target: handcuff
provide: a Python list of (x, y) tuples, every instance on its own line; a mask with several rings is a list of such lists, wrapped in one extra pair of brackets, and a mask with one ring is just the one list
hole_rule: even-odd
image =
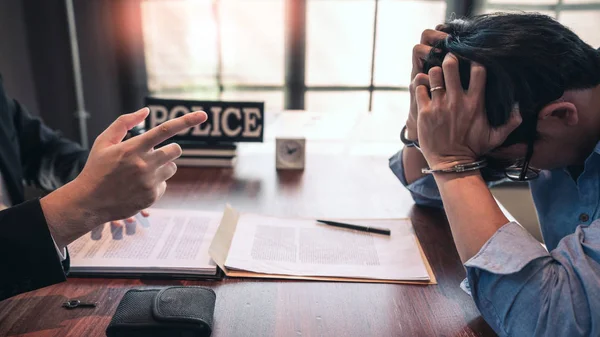
[[(442, 173), (458, 173), (479, 170), (487, 166), (487, 161), (484, 159), (482, 159), (471, 163), (458, 164), (448, 168), (440, 169), (422, 168), (421, 172), (425, 174)], [(410, 140), (406, 138), (405, 134), (407, 129), (406, 124), (402, 129), (400, 134), (400, 138), (403, 143), (406, 147), (414, 147), (421, 151), (420, 146), (417, 140)]]
[(407, 139), (405, 135), (407, 128), (406, 124), (402, 129), (400, 133), (400, 139), (406, 147), (414, 147), (420, 150), (420, 146), (419, 145), (418, 140), (414, 140), (414, 141)]

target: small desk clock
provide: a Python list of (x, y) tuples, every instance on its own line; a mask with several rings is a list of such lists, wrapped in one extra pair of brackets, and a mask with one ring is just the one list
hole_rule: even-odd
[(276, 138), (276, 169), (290, 169), (303, 170), (305, 165), (306, 147), (306, 138)]

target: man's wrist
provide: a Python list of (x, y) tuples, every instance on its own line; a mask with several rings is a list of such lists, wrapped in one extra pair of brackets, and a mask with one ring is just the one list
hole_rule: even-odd
[(417, 128), (415, 127), (411, 127), (407, 122), (406, 127), (406, 133), (405, 135), (408, 140), (413, 141), (417, 141), (418, 139), (418, 135)]
[(85, 192), (79, 189), (75, 181), (69, 183), (49, 194), (40, 200), (40, 203), (50, 232), (55, 241), (56, 245), (60, 248), (66, 247), (70, 243), (99, 225), (105, 222), (97, 213), (89, 209), (89, 202), (85, 196)]
[(475, 170), (473, 171), (460, 172), (444, 173), (433, 173), (434, 178), (439, 186), (440, 185), (452, 181), (460, 179), (473, 180), (477, 180), (481, 179), (483, 181), (480, 170)]
[(433, 156), (425, 156), (431, 170), (442, 170), (451, 169), (457, 166), (462, 165), (469, 165), (474, 163), (478, 163), (482, 160), (475, 159), (471, 157), (463, 156), (440, 158)]

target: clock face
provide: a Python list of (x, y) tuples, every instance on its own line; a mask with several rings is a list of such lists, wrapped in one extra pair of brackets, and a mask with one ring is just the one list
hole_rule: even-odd
[(303, 165), (304, 159), (304, 144), (296, 140), (281, 140), (278, 142), (277, 155), (278, 159), (284, 164), (288, 165), (293, 166)]

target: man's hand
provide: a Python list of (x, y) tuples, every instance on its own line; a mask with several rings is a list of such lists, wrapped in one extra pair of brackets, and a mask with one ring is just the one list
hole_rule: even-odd
[(103, 223), (119, 219), (125, 219), (150, 206), (164, 194), (166, 187), (166, 181), (176, 173), (176, 166), (173, 161), (181, 155), (182, 151), (179, 145), (173, 143), (156, 150), (152, 149), (167, 139), (184, 130), (204, 122), (208, 118), (204, 112), (194, 112), (167, 122), (139, 136), (123, 141), (129, 129), (140, 123), (147, 117), (149, 110), (145, 108), (134, 113), (122, 115), (97, 138), (91, 150), (87, 163), (79, 176), (68, 184), (58, 189), (41, 200), (41, 205), (52, 235), (58, 246), (63, 247), (87, 232)]
[[(416, 101), (415, 91), (418, 86), (422, 85), (429, 86), (429, 79), (427, 75), (423, 73), (423, 62), (432, 49), (432, 45), (441, 40), (446, 38), (447, 34), (438, 30), (433, 30), (429, 29), (422, 32), (420, 43), (413, 47), (412, 60), (411, 83), (409, 87), (410, 97), (410, 107), (408, 119), (406, 123), (407, 129), (407, 137), (411, 140), (417, 140), (418, 136), (417, 121), (418, 109)], [(439, 25), (436, 29), (442, 28)]]
[[(443, 88), (439, 90), (434, 90), (429, 98), (429, 88), (423, 85), (416, 87), (416, 97), (418, 108), (418, 125), (419, 141), (422, 152), (430, 167), (434, 169), (448, 168), (457, 164), (473, 162), (491, 150), (499, 146), (521, 122), (521, 117), (518, 111), (514, 112), (508, 123), (498, 128), (492, 128), (489, 124), (485, 111), (485, 94), (486, 72), (484, 67), (472, 62), (468, 91), (463, 90), (459, 74), (459, 64), (457, 58), (451, 54), (447, 54), (441, 67), (435, 67), (429, 70), (430, 88)], [(478, 171), (471, 172), (435, 174), (434, 177), (440, 193), (458, 252), (463, 263), (473, 257), (497, 230), (508, 222)]]
[[(422, 33), (420, 43), (414, 46), (413, 50), (412, 61), (411, 83), (409, 87), (410, 97), (410, 102), (409, 115), (406, 124), (406, 136), (409, 140), (418, 141), (418, 130), (417, 126), (418, 114), (415, 91), (418, 86), (429, 86), (429, 77), (423, 71), (424, 60), (431, 51), (433, 45), (440, 40), (446, 38), (447, 34), (438, 30), (444, 26), (440, 25), (434, 30), (428, 29)], [(416, 147), (407, 147), (402, 152), (402, 159), (404, 175), (407, 183), (411, 184), (424, 176), (420, 169), (428, 165), (422, 153)]]
[(498, 128), (492, 128), (489, 124), (485, 111), (485, 95), (486, 71), (484, 67), (476, 63), (471, 63), (471, 70), (469, 87), (466, 92), (462, 88), (459, 73), (459, 66), (458, 59), (453, 55), (448, 53), (443, 61), (442, 68), (434, 67), (429, 72), (430, 88), (442, 87), (446, 89), (432, 91), (431, 100), (428, 94), (429, 89), (423, 85), (416, 87), (416, 99), (418, 107), (418, 132), (421, 136), (419, 140), (422, 151), (430, 167), (434, 169), (448, 168), (457, 164), (473, 162), (491, 150), (499, 146), (521, 122), (521, 117), (518, 111), (514, 112), (508, 123)]
[[(122, 227), (126, 224), (129, 224), (137, 222), (136, 221), (134, 216), (132, 216), (122, 220), (115, 220), (111, 221), (111, 225), (118, 227)], [(145, 218), (149, 217), (150, 212), (146, 209), (139, 211), (139, 214)]]

